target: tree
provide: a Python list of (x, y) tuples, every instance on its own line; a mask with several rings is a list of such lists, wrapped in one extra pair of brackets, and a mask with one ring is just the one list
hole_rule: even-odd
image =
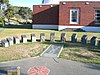
[(20, 10), (16, 13), (19, 14), (25, 21), (26, 19), (26, 24), (27, 22), (27, 20), (31, 18), (32, 14), (32, 10), (31, 12), (30, 8), (26, 7), (17, 7), (19, 8), (16, 8)]
[(1, 4), (5, 3), (8, 7), (9, 5), (9, 0), (0, 0), (0, 4)]
[[(7, 18), (8, 19), (8, 23), (9, 22), (11, 18), (15, 16), (15, 17), (19, 17), (20, 18), (19, 16), (21, 16), (21, 18), (25, 19), (27, 22), (27, 19), (30, 19), (32, 15), (32, 10), (31, 12), (30, 8), (26, 7), (12, 6), (9, 4), (9, 0), (0, 0), (0, 4), (6, 4), (7, 6), (7, 10), (4, 10), (3, 13), (4, 18)], [(16, 16), (16, 14), (17, 14), (17, 15)]]
[(0, 27), (3, 27), (5, 22), (4, 19), (4, 17), (2, 15), (2, 10), (0, 10), (0, 20), (1, 24), (0, 22)]
[[(8, 7), (9, 9), (9, 0), (0, 0), (0, 5), (2, 8), (2, 5), (7, 7), (5, 7), (6, 9)], [(6, 11), (2, 9), (0, 9), (3, 11)]]
[(2, 15), (2, 10), (0, 8), (0, 18)]
[(8, 20), (9, 23), (10, 21), (10, 17), (11, 19), (14, 15), (14, 10), (13, 6), (10, 5), (8, 9), (4, 12), (5, 15)]
[(31, 8), (25, 7), (20, 7), (20, 11), (19, 9), (18, 13), (24, 20), (25, 16), (27, 18), (31, 18), (32, 12), (30, 9)]
[(9, 0), (0, 0), (0, 9), (2, 4), (3, 5), (7, 7), (4, 7), (4, 8), (0, 10), (0, 17), (2, 18), (0, 18), (3, 25), (5, 25), (5, 16), (4, 12), (5, 14), (5, 9), (8, 8), (9, 8)]

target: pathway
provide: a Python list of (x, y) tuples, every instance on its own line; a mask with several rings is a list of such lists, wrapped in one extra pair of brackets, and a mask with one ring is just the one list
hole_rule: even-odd
[(51, 44), (41, 55), (41, 56), (46, 57), (59, 57), (60, 54), (63, 48), (63, 45), (61, 44)]
[(11, 62), (8, 62), (0, 63), (0, 67), (16, 66), (20, 66), (21, 70), (21, 75), (27, 75), (27, 71), (28, 71), (30, 67), (42, 66), (46, 66), (49, 70), (50, 68), (50, 72), (49, 75), (100, 75), (100, 65), (96, 65), (83, 63), (78, 62), (74, 61), (67, 60), (58, 58), (51, 58), (43, 57), (40, 57), (36, 58), (30, 58), (22, 60), (15, 61)]
[(19, 60), (8, 62), (0, 62), (0, 69), (1, 71), (3, 67), (15, 67), (19, 66), (21, 69), (21, 75), (28, 75), (28, 70), (32, 67), (43, 66), (47, 67), (50, 71), (49, 75), (100, 75), (100, 65), (96, 65), (83, 63), (74, 61), (67, 60), (58, 58), (54, 58), (57, 57), (58, 57), (63, 47), (63, 45), (59, 44), (55, 44), (51, 45), (43, 52), (41, 56), (43, 57), (30, 58), (21, 60)]

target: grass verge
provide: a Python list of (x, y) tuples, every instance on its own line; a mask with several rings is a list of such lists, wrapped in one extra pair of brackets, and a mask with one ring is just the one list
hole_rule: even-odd
[(20, 44), (11, 46), (6, 48), (0, 47), (0, 62), (6, 61), (17, 60), (21, 59), (26, 58), (32, 57), (40, 55), (43, 51), (44, 49), (45, 51), (45, 47), (46, 49), (48, 45), (46, 44), (42, 44), (38, 42), (34, 42), (36, 43), (32, 43)]
[(60, 58), (62, 58), (70, 60), (78, 61), (82, 62), (87, 63), (100, 64), (100, 49), (96, 47), (91, 46), (87, 44), (88, 45), (83, 45), (79, 43), (75, 43), (67, 42), (64, 46), (64, 48), (60, 56)]
[[(60, 57), (64, 59), (79, 61), (83, 62), (88, 63), (100, 64), (100, 49), (96, 48), (98, 47), (93, 47), (88, 44), (87, 45), (83, 45), (79, 43), (75, 43), (67, 42), (68, 43), (64, 43), (64, 49), (63, 49), (61, 54)], [(33, 43), (21, 44), (12, 46), (5, 48), (0, 47), (0, 61), (6, 61), (15, 60), (31, 57), (33, 57), (37, 55), (41, 54), (46, 47), (51, 44), (49, 41), (48, 41), (44, 43), (38, 43), (40, 42)], [(2, 30), (0, 30), (0, 40), (5, 39), (10, 37), (12, 38), (14, 36), (18, 36), (21, 40), (21, 35), (26, 35), (29, 40), (30, 40), (30, 34), (34, 33), (35, 35), (36, 33), (36, 37), (39, 41), (40, 35), (40, 33), (45, 33), (45, 36), (46, 40), (51, 40), (50, 39), (50, 34), (51, 32), (55, 32), (56, 36), (55, 35), (56, 40), (60, 40), (60, 37), (62, 32), (66, 33), (67, 37), (66, 36), (67, 41), (70, 41), (71, 39), (71, 35), (74, 33), (76, 33), (78, 35), (77, 39), (78, 37), (78, 42), (80, 42), (81, 38), (82, 35), (86, 35), (88, 36), (88, 40), (90, 40), (91, 37), (94, 36), (98, 37), (100, 40), (100, 33), (87, 32), (69, 32), (63, 31), (47, 30), (41, 30), (25, 29), (18, 29), (6, 28)]]

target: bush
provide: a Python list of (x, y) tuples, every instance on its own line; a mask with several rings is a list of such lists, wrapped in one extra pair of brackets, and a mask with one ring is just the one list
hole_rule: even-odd
[(2, 20), (0, 23), (0, 27), (3, 27), (4, 26), (4, 22)]
[(4, 26), (4, 22), (3, 18), (0, 18), (0, 27), (3, 27)]

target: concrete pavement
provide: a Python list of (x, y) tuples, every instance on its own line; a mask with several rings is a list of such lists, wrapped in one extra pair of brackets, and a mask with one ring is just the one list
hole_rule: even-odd
[(41, 56), (46, 57), (59, 57), (60, 54), (63, 48), (63, 44), (51, 44), (41, 55)]
[(100, 75), (100, 65), (87, 64), (74, 61), (67, 60), (58, 58), (50, 58), (42, 57), (38, 57), (36, 58), (30, 58), (16, 61), (8, 62), (6, 62), (0, 63), (0, 67), (16, 66), (20, 66), (21, 68), (21, 75), (27, 75), (27, 72), (30, 67), (41, 66), (45, 66), (50, 69), (50, 71), (49, 75)]

